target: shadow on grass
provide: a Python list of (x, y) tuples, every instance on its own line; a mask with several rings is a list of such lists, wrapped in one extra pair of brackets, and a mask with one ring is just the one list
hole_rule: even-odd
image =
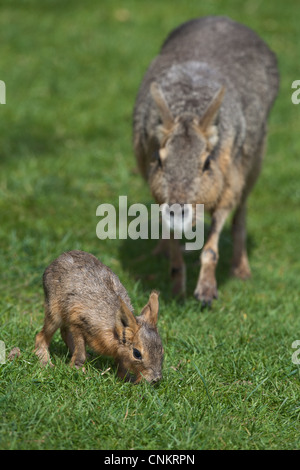
[[(168, 301), (172, 300), (169, 260), (164, 255), (153, 255), (152, 252), (159, 240), (132, 240), (128, 238), (120, 245), (119, 256), (124, 270), (128, 272), (133, 279), (139, 282), (143, 290), (149, 291), (153, 289), (159, 290), (164, 300)], [(230, 268), (232, 253), (232, 241), (229, 227), (225, 227), (221, 235), (219, 243), (219, 254), (220, 256), (216, 272), (218, 287), (225, 285), (230, 278)], [(200, 268), (200, 257), (201, 251), (190, 251), (184, 253), (184, 260), (186, 265), (187, 291), (186, 298), (192, 297), (198, 279)], [(248, 234), (247, 247), (251, 265), (251, 253), (255, 244), (254, 240), (250, 234)], [(207, 238), (209, 226), (205, 224), (205, 241)]]

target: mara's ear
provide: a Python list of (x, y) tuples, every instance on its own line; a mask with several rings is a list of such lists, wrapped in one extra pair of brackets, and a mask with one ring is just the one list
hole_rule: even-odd
[(119, 340), (121, 343), (122, 341), (124, 345), (127, 342), (131, 342), (134, 335), (137, 331), (139, 327), (137, 323), (136, 318), (123, 300), (119, 296), (120, 307), (116, 314), (116, 323), (115, 330)]
[(223, 85), (217, 92), (205, 111), (203, 115), (200, 119), (199, 124), (203, 132), (208, 132), (212, 126), (213, 126), (215, 121), (224, 97), (225, 92), (225, 88)]
[(160, 294), (156, 291), (152, 291), (150, 295), (148, 303), (146, 304), (138, 318), (142, 321), (148, 324), (153, 327), (156, 327), (158, 318), (159, 304), (158, 298)]
[(163, 125), (167, 130), (171, 128), (174, 122), (174, 119), (166, 101), (166, 100), (162, 91), (158, 84), (156, 82), (152, 82), (150, 88), (150, 92), (153, 99), (159, 111), (162, 121)]

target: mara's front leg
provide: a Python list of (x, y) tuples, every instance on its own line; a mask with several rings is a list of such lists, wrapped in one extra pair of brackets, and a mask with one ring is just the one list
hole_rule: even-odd
[(200, 259), (201, 263), (201, 268), (196, 288), (193, 295), (202, 303), (202, 306), (211, 305), (212, 301), (218, 297), (217, 290), (217, 285), (215, 273), (217, 264), (219, 258), (218, 247), (219, 237), (227, 217), (229, 213), (229, 209), (217, 209), (212, 216), (212, 222), (208, 239), (203, 248)]
[(182, 252), (179, 240), (174, 238), (174, 233), (171, 231), (169, 243), (170, 266), (172, 286), (172, 294), (176, 296), (183, 297), (185, 296), (186, 288), (186, 270)]

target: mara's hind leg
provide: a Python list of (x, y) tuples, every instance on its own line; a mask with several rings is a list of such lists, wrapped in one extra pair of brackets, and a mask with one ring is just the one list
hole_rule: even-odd
[(248, 259), (246, 244), (246, 211), (247, 213), (246, 205), (246, 201), (245, 201), (237, 208), (233, 218), (232, 225), (233, 247), (233, 255), (231, 271), (233, 275), (241, 279), (246, 279), (251, 276), (251, 272), (249, 264)]
[(265, 134), (263, 134), (256, 153), (256, 157), (251, 171), (248, 177), (242, 198), (234, 214), (232, 222), (233, 252), (233, 256), (231, 266), (231, 273), (235, 276), (241, 279), (248, 279), (251, 275), (251, 270), (249, 264), (246, 245), (247, 239), (246, 223), (247, 207), (247, 199), (260, 173), (266, 139)]
[(48, 362), (53, 368), (53, 364), (51, 363), (49, 351), (49, 346), (53, 335), (60, 325), (60, 319), (58, 315), (51, 315), (49, 307), (46, 304), (45, 311), (45, 316), (44, 325), (41, 331), (36, 335), (35, 344), (35, 353), (38, 357), (40, 361), (41, 365), (45, 366)]
[(179, 243), (179, 240), (174, 238), (174, 234), (171, 232), (170, 241), (170, 264), (172, 287), (172, 291), (173, 295), (177, 296), (184, 297), (186, 290), (186, 284), (185, 265), (182, 252), (181, 247)]

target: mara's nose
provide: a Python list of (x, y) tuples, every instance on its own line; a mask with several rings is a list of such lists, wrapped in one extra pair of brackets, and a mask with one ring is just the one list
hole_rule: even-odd
[(175, 203), (171, 205), (166, 204), (163, 206), (162, 213), (162, 217), (163, 221), (166, 225), (168, 227), (172, 230), (182, 232), (185, 228), (187, 226), (191, 225), (192, 219), (192, 209), (189, 204), (183, 204)]
[(158, 374), (151, 380), (151, 384), (155, 384), (159, 382), (162, 378), (162, 374)]
[(164, 208), (164, 212), (166, 216), (173, 217), (180, 217), (185, 218), (183, 217), (188, 217), (190, 209), (189, 204), (171, 203), (167, 204), (165, 204)]

